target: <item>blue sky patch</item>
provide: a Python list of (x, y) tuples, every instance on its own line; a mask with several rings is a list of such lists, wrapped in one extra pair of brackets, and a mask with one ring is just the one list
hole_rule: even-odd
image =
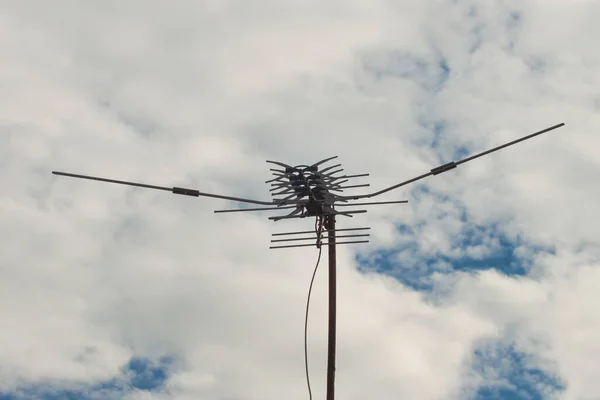
[[(440, 251), (426, 252), (421, 249), (419, 241), (422, 230), (426, 228), (425, 220), (413, 225), (401, 224), (396, 225), (399, 243), (395, 248), (379, 249), (369, 253), (357, 254), (356, 259), (362, 272), (375, 272), (389, 275), (415, 290), (428, 291), (433, 289), (432, 276), (437, 273), (448, 274), (456, 272), (474, 272), (492, 269), (509, 276), (524, 276), (529, 273), (535, 255), (541, 252), (554, 253), (554, 249), (542, 247), (524, 240), (521, 236), (509, 237), (498, 224), (481, 225), (472, 223), (464, 207), (446, 195), (435, 192), (425, 185), (418, 185), (411, 193), (416, 201), (424, 197), (433, 197), (437, 203), (452, 203), (455, 214), (450, 218), (458, 218), (462, 225), (461, 231), (452, 238), (450, 253)], [(440, 220), (446, 217), (445, 211), (432, 210)]]
[(432, 49), (432, 54), (425, 56), (389, 49), (371, 54), (363, 59), (363, 68), (371, 76), (377, 80), (394, 79), (403, 79), (412, 81), (426, 91), (435, 92), (442, 90), (450, 75), (451, 69), (448, 60)]
[(514, 345), (495, 342), (481, 347), (475, 351), (475, 359), (473, 365), (474, 371), (483, 377), (486, 382), (492, 382), (478, 389), (472, 400), (547, 400), (566, 388), (559, 377), (553, 376), (550, 372), (542, 370), (534, 358), (517, 350)]
[(359, 264), (359, 269), (365, 272), (375, 272), (389, 275), (415, 290), (428, 291), (433, 288), (431, 280), (433, 273), (474, 272), (492, 269), (509, 276), (527, 276), (532, 265), (532, 256), (541, 252), (553, 253), (553, 250), (544, 248), (523, 242), (520, 238), (512, 240), (498, 230), (494, 225), (486, 226), (474, 226), (466, 223), (465, 228), (454, 245), (461, 249), (476, 248), (491, 238), (494, 242), (492, 252), (482, 257), (464, 257), (454, 258), (441, 254), (419, 254), (418, 233), (420, 225), (412, 226), (401, 224), (397, 226), (397, 230), (401, 235), (411, 239), (404, 243), (401, 248), (387, 249), (381, 249), (365, 254), (357, 254), (356, 259)]
[(87, 385), (74, 382), (54, 381), (49, 381), (42, 383), (25, 384), (10, 392), (0, 392), (0, 400), (99, 400), (118, 399), (135, 390), (156, 391), (163, 389), (166, 382), (173, 372), (175, 357), (167, 356), (154, 361), (144, 357), (134, 357), (122, 368), (122, 372), (117, 377), (91, 385)]

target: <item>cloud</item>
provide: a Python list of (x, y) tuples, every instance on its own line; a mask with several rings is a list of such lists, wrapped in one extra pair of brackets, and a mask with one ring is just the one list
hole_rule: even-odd
[[(428, 172), (430, 168), (564, 121), (566, 127), (382, 197), (409, 200), (409, 205), (381, 206), (339, 225), (373, 227), (371, 245), (339, 248), (339, 311), (337, 389), (339, 398), (473, 399), (499, 382), (544, 398), (592, 399), (599, 391), (594, 355), (600, 343), (594, 309), (598, 273), (598, 155), (598, 60), (594, 36), (598, 6), (592, 2), (495, 1), (484, 4), (472, 1), (316, 2), (179, 2), (177, 7), (160, 1), (94, 2), (54, 1), (43, 9), (32, 1), (3, 1), (0, 16), (0, 173), (4, 189), (0, 201), (0, 274), (0, 342), (0, 391), (41, 397), (57, 389), (77, 394), (116, 379), (138, 388), (134, 378), (167, 354), (177, 361), (158, 387), (126, 391), (130, 399), (305, 399), (302, 335), (304, 303), (315, 255), (311, 250), (268, 251), (271, 232), (310, 229), (313, 221), (270, 223), (263, 214), (222, 215), (211, 210), (234, 205), (221, 200), (184, 198), (166, 193), (52, 176), (49, 171), (59, 170), (257, 198), (269, 198), (263, 183), (270, 176), (265, 158), (299, 165), (337, 154), (349, 174), (368, 172), (373, 190)], [(324, 392), (326, 335), (326, 273), (319, 271), (310, 320), (310, 357), (314, 393)], [(521, 381), (509, 370), (525, 371), (532, 365), (541, 372)], [(482, 373), (490, 363), (508, 362), (506, 370)], [(543, 383), (550, 376), (558, 385)]]

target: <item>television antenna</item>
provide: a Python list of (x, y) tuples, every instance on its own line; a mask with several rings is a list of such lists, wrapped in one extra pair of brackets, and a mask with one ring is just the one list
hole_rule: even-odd
[[(336, 216), (351, 217), (355, 214), (367, 213), (367, 209), (345, 209), (349, 207), (407, 203), (407, 200), (372, 202), (354, 202), (358, 200), (372, 198), (428, 177), (441, 174), (456, 168), (460, 165), (566, 125), (561, 123), (540, 131), (465, 158), (438, 166), (423, 174), (375, 192), (364, 194), (341, 195), (344, 190), (366, 187), (370, 184), (349, 184), (351, 179), (365, 177), (370, 174), (345, 175), (339, 163), (319, 169), (326, 163), (335, 160), (337, 156), (327, 158), (311, 165), (292, 166), (276, 161), (266, 161), (276, 167), (270, 169), (275, 178), (264, 182), (272, 185), (270, 190), (273, 200), (265, 201), (201, 192), (195, 189), (159, 186), (56, 171), (51, 172), (55, 175), (92, 180), (171, 192), (175, 194), (196, 197), (208, 197), (264, 206), (257, 208), (247, 208), (214, 210), (219, 213), (292, 210), (287, 214), (269, 217), (273, 221), (311, 217), (315, 217), (315, 230), (274, 233), (270, 249), (279, 249), (299, 247), (316, 246), (320, 252), (323, 245), (328, 247), (329, 274), (328, 295), (328, 340), (326, 400), (334, 400), (336, 340), (336, 245), (366, 243), (369, 233), (359, 233), (369, 230), (371, 227), (336, 228)], [(327, 230), (326, 242), (323, 242), (322, 233)], [(305, 357), (306, 353), (306, 323), (305, 325)], [(308, 364), (306, 364), (307, 379), (308, 381)], [(307, 237), (298, 237), (305, 234), (311, 234)]]

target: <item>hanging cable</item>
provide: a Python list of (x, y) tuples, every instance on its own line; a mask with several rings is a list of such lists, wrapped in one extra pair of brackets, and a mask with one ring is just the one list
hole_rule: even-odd
[(312, 290), (313, 285), (317, 270), (320, 263), (321, 256), (322, 250), (321, 241), (321, 237), (323, 230), (323, 216), (320, 216), (315, 219), (315, 232), (317, 236), (318, 257), (312, 276), (309, 287), (307, 298), (305, 317), (304, 330), (304, 346), (305, 364), (306, 378), (309, 395), (309, 400), (312, 400), (312, 394), (309, 375), (308, 358), (308, 348), (307, 339), (308, 321), (310, 301)]

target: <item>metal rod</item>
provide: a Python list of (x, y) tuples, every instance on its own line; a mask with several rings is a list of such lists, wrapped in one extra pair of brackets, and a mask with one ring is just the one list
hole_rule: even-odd
[(285, 168), (292, 168), (291, 166), (281, 162), (269, 160), (266, 160), (267, 163), (269, 163), (281, 166)]
[(335, 176), (331, 176), (323, 174), (323, 179), (325, 182), (330, 184), (338, 179), (347, 178), (347, 176), (345, 175)]
[(277, 178), (275, 178), (265, 181), (265, 183), (269, 183), (277, 181), (280, 181), (286, 178), (286, 176), (284, 175), (282, 175), (274, 173), (272, 174)]
[[(275, 199), (274, 198), (275, 204), (279, 203), (281, 204), (292, 203), (294, 202), (288, 201), (291, 199), (298, 196), (294, 193), (282, 199)], [(277, 194), (272, 194), (272, 196), (277, 196)]]
[(277, 201), (268, 202), (222, 195), (201, 192), (195, 189), (182, 188), (178, 187), (171, 187), (173, 188), (145, 184), (133, 182), (117, 180), (91, 176), (68, 173), (64, 172), (52, 171), (53, 174), (63, 176), (85, 179), (131, 186), (145, 188), (155, 189), (159, 190), (170, 191), (174, 194), (186, 195), (188, 196), (199, 197), (199, 196), (216, 198), (263, 205), (274, 205), (281, 204), (281, 202)]
[(296, 206), (286, 206), (282, 207), (268, 207), (258, 208), (236, 209), (232, 209), (214, 210), (214, 213), (226, 213), (235, 212), (256, 211), (273, 210), (292, 209), (298, 207)]
[(292, 216), (286, 215), (282, 215), (284, 216), (280, 216), (268, 217), (268, 219), (273, 221), (276, 222), (280, 220), (286, 219), (290, 219), (305, 218), (308, 216), (304, 215), (296, 215)]
[(328, 329), (328, 343), (327, 366), (327, 377), (326, 400), (334, 400), (335, 368), (336, 346), (336, 248), (335, 225), (335, 216), (331, 215), (326, 217), (325, 224), (325, 228), (328, 232), (328, 243), (329, 269), (329, 306)]
[[(336, 204), (336, 207), (343, 206), (355, 206), (372, 205), (393, 204), (401, 204), (408, 203), (408, 200), (404, 200), (400, 201), (392, 201), (372, 202), (359, 203), (343, 204)], [(281, 208), (274, 208), (276, 209), (280, 209), (284, 207), (279, 207)]]
[(345, 175), (338, 176), (336, 177), (334, 176), (330, 176), (326, 174), (324, 174), (324, 179), (327, 181), (334, 181), (338, 179), (344, 178), (348, 178), (367, 177), (371, 175), (367, 173), (363, 174)]
[(337, 165), (332, 165), (325, 168), (319, 171), (322, 175), (323, 174), (328, 171), (334, 168), (336, 168), (342, 165), (340, 164), (335, 164)]
[(318, 162), (313, 164), (312, 167), (316, 167), (328, 161), (338, 158), (338, 156), (333, 156), (322, 160)]
[(337, 187), (344, 183), (349, 182), (349, 179), (348, 179), (341, 180), (343, 181), (332, 183), (334, 182), (327, 182), (326, 185), (328, 185), (330, 187)]
[(353, 216), (350, 214), (358, 214), (365, 213), (368, 211), (366, 210), (353, 210), (351, 211), (347, 211), (343, 212), (341, 211), (337, 211), (336, 210), (335, 215), (341, 215), (351, 217)]
[(272, 188), (268, 190), (270, 191), (268, 192), (273, 192), (277, 190), (280, 190), (285, 187), (286, 188), (290, 187), (292, 186), (288, 183), (281, 183), (277, 184), (271, 184)]
[(565, 125), (566, 124), (562, 123), (556, 125), (537, 132), (523, 137), (512, 141), (507, 143), (482, 152), (458, 161), (454, 162), (457, 165), (467, 162), (480, 157), (502, 149), (537, 136), (552, 130), (556, 129)]
[(344, 177), (349, 178), (364, 177), (368, 177), (369, 175), (369, 173), (365, 173), (363, 174), (347, 175)]
[(112, 183), (121, 184), (131, 186), (146, 188), (161, 190), (168, 191), (172, 191), (172, 187), (168, 187), (158, 186), (132, 182), (117, 180), (83, 175), (68, 173), (64, 172), (52, 171), (52, 174), (62, 176), (78, 178), (98, 181)]
[(338, 188), (341, 189), (346, 189), (355, 188), (364, 187), (368, 187), (371, 185), (369, 184), (358, 184), (360, 185), (356, 185), (342, 186)]
[(429, 172), (408, 180), (373, 193), (353, 196), (344, 196), (340, 198), (353, 199), (368, 198), (376, 196), (398, 188), (403, 186), (433, 175), (437, 175), (455, 168), (459, 165), (483, 156), (499, 150), (534, 137), (558, 128), (564, 126), (564, 122), (548, 128), (501, 145), (466, 158), (458, 161), (453, 161), (432, 169)]
[[(281, 236), (285, 235), (302, 234), (306, 234), (313, 233), (316, 231), (313, 230), (309, 231), (297, 231), (293, 232), (275, 233), (271, 235), (273, 236)], [(338, 232), (343, 231), (365, 230), (367, 230), (372, 229), (369, 227), (361, 227), (359, 228), (349, 228), (335, 229), (334, 231)]]
[(367, 210), (353, 210), (351, 211), (337, 211), (334, 213), (339, 214), (363, 214), (367, 212)]
[[(295, 190), (292, 188), (285, 188), (285, 190), (275, 193), (270, 193), (272, 197), (283, 195), (289, 194), (294, 192)], [(280, 190), (282, 189), (280, 188), (279, 188)]]
[[(309, 216), (309, 215), (299, 215), (291, 216), (285, 215), (283, 216), (278, 216), (268, 217), (269, 220), (273, 220), (276, 221), (282, 219), (301, 218), (305, 218)], [(368, 211), (366, 210), (354, 210), (350, 211), (343, 211), (345, 212), (336, 211), (335, 214), (338, 215), (351, 216), (351, 214), (358, 214), (365, 213)]]
[[(277, 239), (271, 240), (272, 243), (279, 242), (293, 241), (310, 240), (315, 240), (319, 238), (315, 237), (303, 237), (301, 238), (295, 238)], [(352, 235), (342, 235), (336, 236), (337, 239), (341, 238), (360, 237), (367, 237), (371, 235), (369, 234), (354, 234)]]
[[(274, 246), (268, 247), (271, 249), (291, 248), (300, 247), (307, 247), (316, 246), (315, 242), (312, 244), (300, 244), (292, 245)], [(353, 244), (363, 243), (367, 243), (370, 241), (366, 240), (361, 240), (363, 241), (354, 241), (340, 242), (336, 242), (336, 245)], [(330, 243), (322, 243), (322, 245), (326, 246)]]
[(331, 177), (333, 175), (342, 171), (343, 171), (343, 168), (340, 168), (340, 169), (333, 171), (327, 174), (323, 174), (323, 176), (327, 177)]

